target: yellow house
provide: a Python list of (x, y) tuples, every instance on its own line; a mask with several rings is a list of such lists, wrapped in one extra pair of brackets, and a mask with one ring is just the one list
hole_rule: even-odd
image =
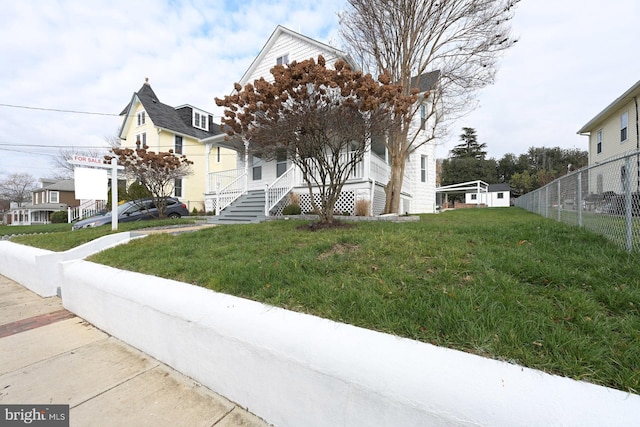
[(119, 134), (122, 148), (135, 148), (137, 143), (148, 146), (150, 151), (165, 152), (172, 150), (177, 154), (184, 154), (192, 163), (192, 174), (174, 182), (173, 195), (187, 205), (190, 211), (195, 207), (199, 212), (205, 209), (204, 199), (207, 183), (208, 172), (232, 169), (236, 164), (236, 151), (211, 144), (206, 144), (202, 141), (221, 133), (219, 124), (214, 124), (212, 114), (188, 104), (174, 107), (161, 103), (146, 78), (145, 82), (139, 90), (133, 94), (131, 100), (121, 113), (122, 123)]

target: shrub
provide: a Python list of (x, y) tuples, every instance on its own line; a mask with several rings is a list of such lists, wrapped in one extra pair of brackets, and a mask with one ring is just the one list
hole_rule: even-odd
[(289, 204), (292, 205), (300, 205), (300, 195), (294, 192), (291, 192), (289, 195)]
[(354, 208), (354, 212), (356, 216), (369, 216), (370, 212), (370, 201), (367, 199), (360, 199), (356, 201)]
[(196, 216), (200, 215), (199, 214), (198, 208), (194, 207), (191, 212), (191, 215)]
[(283, 215), (300, 215), (301, 213), (301, 209), (299, 205), (297, 204), (288, 204), (283, 210)]
[(53, 212), (50, 216), (50, 219), (51, 223), (67, 223), (68, 221), (68, 215), (66, 211), (55, 211), (57, 212)]

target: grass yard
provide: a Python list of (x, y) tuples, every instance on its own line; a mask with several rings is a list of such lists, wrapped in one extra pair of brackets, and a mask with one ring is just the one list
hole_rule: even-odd
[(640, 261), (637, 253), (630, 255), (602, 237), (519, 209), (467, 209), (422, 216), (418, 223), (359, 222), (353, 227), (310, 232), (295, 229), (301, 221), (275, 221), (252, 225), (221, 226), (183, 235), (152, 235), (95, 255), (89, 260), (121, 268), (179, 280), (226, 293), (375, 330), (461, 350), (635, 393), (640, 392)]

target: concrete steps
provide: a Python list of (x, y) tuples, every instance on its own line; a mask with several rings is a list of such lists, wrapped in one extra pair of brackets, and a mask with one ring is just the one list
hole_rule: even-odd
[(256, 223), (264, 221), (266, 217), (264, 213), (265, 207), (265, 198), (264, 191), (256, 190), (243, 195), (226, 208), (218, 215), (207, 220), (208, 223), (215, 224), (231, 224)]

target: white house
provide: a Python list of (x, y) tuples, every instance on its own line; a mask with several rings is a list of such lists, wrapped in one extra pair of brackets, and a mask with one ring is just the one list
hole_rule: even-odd
[[(207, 171), (208, 175), (205, 203), (208, 211), (214, 210), (225, 216), (239, 220), (258, 220), (265, 216), (279, 215), (287, 202), (287, 196), (291, 191), (299, 194), (302, 212), (311, 211), (310, 195), (297, 168), (286, 158), (269, 161), (250, 156), (245, 148), (239, 148), (223, 135), (217, 135), (202, 141), (208, 144), (238, 150), (236, 169), (220, 172)], [(271, 79), (270, 69), (277, 64), (286, 64), (292, 61), (302, 61), (322, 55), (325, 59), (327, 66), (332, 66), (337, 60), (342, 59), (355, 69), (359, 69), (358, 65), (344, 52), (279, 25), (238, 83), (242, 86), (259, 78)], [(368, 199), (373, 216), (383, 212), (385, 200), (384, 186), (388, 183), (390, 169), (388, 156), (382, 141), (372, 141), (364, 159), (350, 176), (336, 205), (336, 211), (353, 213), (356, 200)], [(405, 171), (400, 209), (400, 213), (431, 213), (435, 211), (435, 186), (436, 170), (435, 143), (431, 142), (423, 145), (410, 155)], [(433, 88), (439, 76), (439, 71), (424, 74), (415, 80), (422, 94)], [(412, 132), (424, 132), (431, 102), (425, 99), (420, 115), (416, 115)], [(254, 213), (246, 214), (252, 208)]]
[(486, 184), (485, 191), (475, 192), (469, 192), (465, 193), (465, 204), (477, 204), (484, 205), (487, 207), (510, 207), (510, 188), (509, 184)]

